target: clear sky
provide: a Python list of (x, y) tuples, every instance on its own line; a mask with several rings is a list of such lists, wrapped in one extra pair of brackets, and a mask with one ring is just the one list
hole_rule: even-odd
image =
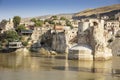
[(73, 13), (78, 12), (84, 10), (88, 8), (95, 8), (99, 7), (104, 6), (115, 4), (120, 4), (120, 0), (0, 0), (0, 20), (3, 19), (5, 19), (12, 18), (12, 17), (17, 15), (23, 17), (31, 17), (44, 15), (53, 14), (68, 13)]

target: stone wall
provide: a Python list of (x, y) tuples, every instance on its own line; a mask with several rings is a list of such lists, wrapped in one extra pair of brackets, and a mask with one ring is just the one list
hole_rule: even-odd
[[(106, 39), (104, 27), (104, 20), (94, 19), (89, 19), (88, 21), (82, 22), (79, 23), (78, 34), (78, 42), (77, 46), (81, 47), (79, 48), (78, 48), (75, 46), (74, 45), (71, 49), (70, 47), (69, 55), (70, 55), (72, 54), (77, 52), (74, 52), (75, 49), (79, 51), (78, 52), (77, 54), (80, 55), (82, 55), (77, 57), (80, 61), (81, 59), (84, 60), (92, 60), (91, 57), (92, 56), (93, 56), (93, 60), (106, 60), (111, 59), (112, 56), (111, 49), (108, 48), (107, 45), (108, 44)], [(88, 50), (88, 47), (90, 47), (89, 49), (92, 51), (88, 51), (88, 55), (86, 52), (85, 54), (86, 50)], [(75, 55), (71, 56), (74, 57), (75, 57), (76, 53)], [(84, 47), (85, 49), (81, 49)], [(87, 59), (86, 57), (87, 55)], [(84, 45), (86, 46), (83, 46)]]

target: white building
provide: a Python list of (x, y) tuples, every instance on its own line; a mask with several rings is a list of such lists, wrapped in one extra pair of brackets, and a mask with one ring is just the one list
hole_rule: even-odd
[(9, 42), (9, 48), (21, 48), (23, 46), (22, 43), (23, 42)]
[(3, 27), (1, 32), (3, 33), (5, 31), (10, 30), (14, 30), (14, 28), (13, 19), (8, 19), (10, 20), (6, 23), (7, 24), (1, 27)]
[(111, 20), (110, 21), (106, 21), (105, 29), (109, 31), (112, 31), (112, 34), (115, 35), (116, 33), (120, 28), (120, 22), (119, 21)]

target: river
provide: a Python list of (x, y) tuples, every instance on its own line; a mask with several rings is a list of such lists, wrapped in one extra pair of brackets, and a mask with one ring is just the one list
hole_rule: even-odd
[(113, 57), (113, 59), (108, 61), (98, 61), (92, 62), (94, 61), (85, 61), (69, 60), (67, 59), (67, 55), (63, 56), (64, 55), (54, 56), (26, 56), (28, 57), (21, 56), (17, 56), (13, 53), (11, 54), (0, 54), (0, 80), (120, 80), (120, 57)]

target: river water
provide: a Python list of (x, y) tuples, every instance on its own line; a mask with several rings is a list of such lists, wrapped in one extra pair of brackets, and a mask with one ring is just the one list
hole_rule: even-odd
[(12, 53), (13, 54), (0, 54), (0, 80), (120, 80), (120, 57), (113, 57), (113, 59), (108, 61), (94, 61), (96, 62), (90, 61), (85, 61), (69, 60), (67, 59), (67, 55), (63, 56), (64, 55), (54, 56), (31, 56), (25, 57), (18, 55), (20, 56), (16, 56), (16, 55)]

